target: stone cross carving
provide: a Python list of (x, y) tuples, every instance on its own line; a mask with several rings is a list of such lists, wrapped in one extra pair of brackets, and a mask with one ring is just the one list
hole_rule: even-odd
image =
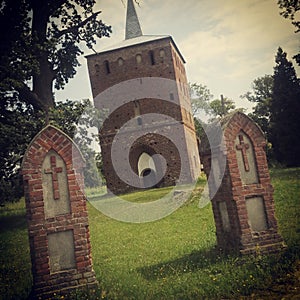
[(67, 299), (72, 299), (73, 292), (80, 289), (87, 290), (97, 288), (97, 282), (92, 265), (90, 238), (86, 198), (83, 191), (84, 178), (83, 171), (85, 164), (83, 157), (78, 148), (66, 134), (49, 124), (32, 140), (24, 156), (22, 164), (22, 171), (24, 183), (31, 260), (33, 284), (32, 294), (34, 299), (53, 299), (53, 294), (58, 292)]
[[(238, 111), (225, 116), (220, 120), (221, 130), (216, 131), (214, 126), (208, 127), (205, 135), (201, 141), (200, 150), (201, 160), (209, 183), (209, 195), (211, 199), (215, 222), (218, 247), (225, 251), (236, 250), (243, 254), (257, 254), (258, 249), (260, 254), (279, 251), (285, 248), (282, 238), (279, 233), (274, 211), (273, 188), (271, 184), (267, 159), (265, 153), (266, 140), (262, 131), (255, 122), (246, 115)], [(216, 193), (215, 180), (211, 180), (211, 172), (216, 171), (221, 175), (222, 179)], [(210, 143), (208, 136), (213, 137), (214, 144)], [(221, 164), (226, 166), (223, 174)]]
[(52, 176), (52, 180), (53, 194), (54, 200), (59, 200), (60, 196), (59, 192), (58, 173), (62, 173), (62, 167), (57, 167), (56, 164), (56, 158), (55, 156), (51, 156), (50, 159), (50, 163), (51, 167), (50, 169), (46, 169), (44, 170), (45, 174), (51, 174)]
[(239, 150), (241, 150), (244, 164), (245, 170), (248, 171), (250, 170), (249, 165), (247, 154), (247, 151), (245, 150), (249, 149), (249, 144), (245, 144), (243, 135), (240, 134), (239, 137), (240, 145), (236, 145), (236, 149)]

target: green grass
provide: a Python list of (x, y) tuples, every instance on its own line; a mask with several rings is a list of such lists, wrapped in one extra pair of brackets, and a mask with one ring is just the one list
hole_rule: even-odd
[[(203, 179), (198, 182), (197, 189), (186, 204), (168, 217), (155, 222), (140, 224), (123, 223), (110, 219), (102, 214), (91, 205), (88, 204), (94, 268), (100, 284), (98, 298), (119, 299), (220, 299), (224, 298), (235, 299), (251, 295), (256, 299), (264, 296), (268, 299), (281, 299), (288, 287), (295, 289), (296, 284), (295, 269), (300, 256), (300, 207), (299, 203), (300, 189), (300, 169), (272, 170), (271, 175), (275, 191), (274, 195), (280, 230), (288, 246), (284, 253), (270, 256), (254, 256), (244, 257), (223, 254), (216, 249), (215, 228), (210, 204), (203, 208), (198, 208), (199, 194), (205, 183)], [(24, 299), (29, 292), (31, 283), (29, 252), (24, 205), (24, 201), (0, 209), (0, 295), (5, 299)], [(170, 190), (166, 188), (136, 193), (124, 196), (127, 200), (144, 202), (157, 199)], [(96, 192), (90, 193), (95, 198), (99, 197)]]
[(31, 289), (31, 267), (29, 249), (29, 245), (26, 220), (25, 215), (24, 200), (17, 203), (7, 204), (4, 208), (2, 207), (0, 211), (0, 299), (25, 299)]

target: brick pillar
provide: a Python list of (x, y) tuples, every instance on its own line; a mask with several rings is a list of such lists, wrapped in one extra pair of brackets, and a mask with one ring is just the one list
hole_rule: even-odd
[(66, 293), (82, 287), (95, 287), (97, 283), (92, 266), (90, 239), (86, 199), (83, 192), (84, 182), (82, 171), (85, 164), (80, 152), (70, 138), (57, 128), (50, 125), (37, 134), (29, 146), (25, 154), (22, 165), (22, 171), (24, 183), (26, 203), (26, 211), (28, 226), (33, 279), (33, 292), (36, 297), (50, 297), (55, 293)]
[(212, 131), (208, 131), (209, 140), (217, 143), (211, 147), (207, 138), (202, 142), (201, 149), (201, 157), (207, 177), (213, 167), (214, 174), (219, 168), (218, 164), (223, 161), (225, 166), (224, 168), (225, 172), (220, 185), (216, 193), (212, 195), (214, 188), (215, 179), (209, 178), (209, 189), (212, 197), (213, 195), (212, 204), (216, 227), (217, 241), (219, 247), (225, 250), (236, 250), (243, 254), (254, 253), (254, 252), (267, 253), (277, 251), (285, 247), (282, 238), (278, 232), (277, 222), (275, 217), (275, 213), (273, 195), (273, 188), (271, 184), (265, 150), (266, 142), (263, 134), (260, 128), (248, 117), (244, 113), (236, 112), (221, 119), (220, 123), (223, 136), (223, 144), (219, 143), (220, 139), (215, 136), (210, 136)]

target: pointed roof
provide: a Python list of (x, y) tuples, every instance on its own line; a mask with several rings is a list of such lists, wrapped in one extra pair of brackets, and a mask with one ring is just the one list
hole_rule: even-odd
[(138, 37), (143, 35), (142, 32), (140, 24), (138, 18), (133, 1), (134, 0), (128, 0), (127, 5), (126, 25), (125, 40), (127, 40), (133, 38)]
[(159, 40), (169, 39), (179, 55), (184, 64), (185, 60), (173, 39), (170, 35), (143, 35), (137, 14), (135, 8), (133, 0), (128, 0), (127, 4), (126, 27), (125, 36), (125, 40), (118, 43), (105, 48), (98, 52), (94, 54), (86, 55), (86, 58), (96, 55), (119, 50), (125, 48), (148, 43)]
[(129, 40), (124, 40), (120, 42), (105, 48), (100, 51), (96, 53), (90, 54), (85, 56), (86, 58), (101, 54), (107, 53), (113, 51), (117, 51), (121, 49), (130, 47), (143, 44), (149, 43), (155, 41), (167, 39), (169, 39), (176, 50), (178, 54), (184, 63), (186, 62), (184, 58), (173, 39), (170, 35), (143, 35), (135, 38), (127, 39)]

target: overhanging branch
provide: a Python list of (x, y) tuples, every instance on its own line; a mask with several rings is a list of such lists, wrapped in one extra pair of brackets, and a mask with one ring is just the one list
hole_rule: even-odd
[(89, 22), (97, 17), (101, 12), (102, 11), (100, 11), (93, 13), (93, 14), (75, 26), (73, 26), (64, 30), (59, 31), (54, 37), (57, 39), (58, 39), (62, 36), (68, 33), (75, 33), (79, 30), (78, 29), (83, 27)]
[(21, 85), (23, 86), (16, 88), (16, 90), (19, 94), (19, 99), (22, 101), (32, 105), (35, 109), (42, 110), (46, 109), (45, 108), (45, 105), (41, 102), (37, 95), (31, 91), (27, 85), (23, 84)]

